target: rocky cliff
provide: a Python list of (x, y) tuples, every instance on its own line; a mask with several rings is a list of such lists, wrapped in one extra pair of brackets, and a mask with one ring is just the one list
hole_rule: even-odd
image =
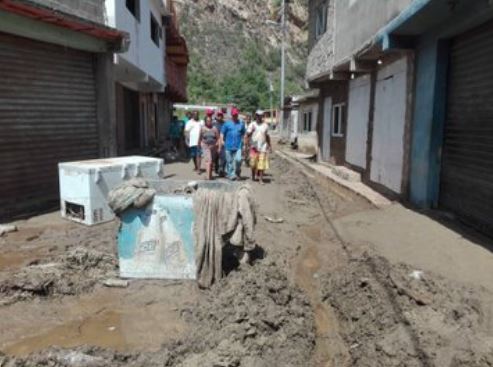
[[(280, 27), (276, 26), (274, 22), (280, 22), (280, 0), (182, 0), (177, 3), (181, 29), (187, 40), (191, 56), (191, 62), (189, 72), (189, 94), (192, 102), (215, 99), (219, 102), (234, 102), (236, 95), (230, 91), (225, 92), (229, 85), (256, 79), (251, 88), (268, 88), (269, 77), (273, 79), (275, 102), (279, 93), (279, 88), (281, 37)], [(308, 9), (307, 0), (292, 0), (288, 2), (287, 15), (287, 93), (296, 92), (302, 89), (305, 70), (307, 50), (307, 27)], [(266, 94), (262, 91), (257, 101), (251, 101), (250, 105), (266, 103)], [(255, 69), (255, 75), (247, 76)]]

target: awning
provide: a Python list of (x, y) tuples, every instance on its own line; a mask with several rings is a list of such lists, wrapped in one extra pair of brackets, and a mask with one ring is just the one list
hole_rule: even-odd
[(117, 52), (124, 52), (128, 49), (129, 39), (129, 35), (125, 32), (94, 22), (41, 5), (30, 0), (0, 0), (0, 10), (13, 14), (34, 20), (39, 21), (80, 33), (103, 40), (112, 45), (111, 50)]
[[(483, 1), (470, 0), (466, 1), (452, 0), (414, 0), (407, 8), (378, 32), (372, 41), (373, 45), (378, 47), (381, 51), (385, 52), (397, 49), (407, 49), (414, 48), (418, 37), (422, 36), (428, 33), (434, 34), (443, 38), (465, 30), (481, 23), (489, 19), (493, 16), (493, 9), (487, 2)], [(450, 35), (446, 30), (449, 29)]]

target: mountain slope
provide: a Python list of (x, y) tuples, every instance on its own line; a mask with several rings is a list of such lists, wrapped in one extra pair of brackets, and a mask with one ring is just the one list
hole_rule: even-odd
[[(243, 109), (251, 110), (258, 107), (267, 108), (269, 104), (269, 76), (272, 77), (274, 88), (274, 102), (277, 103), (279, 96), (281, 33), (279, 28), (268, 23), (279, 20), (280, 0), (183, 0), (177, 3), (180, 19), (181, 30), (187, 40), (191, 58), (189, 73), (189, 97), (191, 102), (198, 103), (207, 101), (236, 103)], [(287, 94), (302, 90), (306, 61), (306, 53), (307, 33), (305, 27), (307, 16), (307, 0), (292, 0), (288, 7), (287, 26)]]

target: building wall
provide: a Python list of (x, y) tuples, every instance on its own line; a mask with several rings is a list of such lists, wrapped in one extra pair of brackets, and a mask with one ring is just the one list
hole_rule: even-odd
[(350, 81), (349, 90), (348, 113), (348, 118), (346, 144), (346, 161), (350, 164), (366, 170), (368, 128), (370, 108), (371, 88), (371, 79), (370, 75), (366, 75)]
[(37, 3), (69, 14), (75, 15), (82, 18), (98, 23), (103, 24), (105, 23), (105, 11), (104, 0), (31, 0)]
[[(162, 26), (162, 14), (155, 1), (149, 0), (140, 0), (140, 21), (136, 19), (132, 13), (126, 7), (126, 2), (121, 0), (106, 0), (106, 10), (109, 25), (129, 33), (130, 37), (130, 45), (128, 51), (117, 56), (147, 74), (151, 77), (164, 88), (165, 82), (165, 68), (164, 61), (165, 39), (164, 30)], [(162, 38), (159, 41), (159, 47), (155, 44), (151, 38), (150, 26), (151, 12), (163, 30)], [(141, 82), (145, 82), (144, 78)]]
[[(323, 84), (321, 88), (321, 97), (319, 100), (319, 109), (318, 126), (317, 130), (319, 137), (319, 146), (324, 148), (324, 139), (328, 136), (330, 136), (330, 152), (328, 162), (336, 164), (343, 164), (345, 160), (345, 150), (346, 144), (345, 139), (347, 128), (347, 119), (344, 120), (342, 127), (344, 133), (344, 137), (332, 137), (332, 120), (333, 106), (339, 104), (344, 103), (347, 107), (348, 97), (348, 81), (331, 81), (333, 82)], [(325, 101), (327, 97), (331, 97), (331, 108), (327, 109), (325, 105)], [(330, 129), (330, 135), (324, 133)]]
[[(315, 0), (309, 2), (309, 53), (307, 63), (306, 77), (310, 80), (314, 79), (330, 70), (332, 68), (334, 61), (334, 22), (334, 0)], [(327, 31), (320, 37), (316, 40), (315, 35), (316, 13), (319, 6), (324, 3), (327, 4), (328, 13), (327, 18)]]
[(298, 130), (300, 134), (306, 133), (304, 130), (304, 113), (307, 112), (311, 112), (312, 114), (312, 122), (311, 131), (316, 131), (317, 129), (318, 111), (318, 103), (316, 102), (310, 102), (312, 103), (304, 104), (300, 105), (299, 112), (299, 123)]
[(410, 170), (410, 201), (416, 206), (426, 208), (437, 206), (440, 193), (441, 154), (443, 143), (443, 132), (446, 116), (445, 108), (448, 83), (448, 60), (449, 56), (448, 41), (453, 37), (479, 25), (483, 22), (493, 17), (493, 8), (486, 2), (473, 1), (460, 4), (461, 9), (448, 17), (447, 21), (442, 21), (439, 27), (429, 30), (419, 38), (416, 48), (416, 89), (421, 93), (416, 93), (412, 129), (411, 165)]
[(414, 0), (383, 0), (379, 1), (357, 0), (328, 0), (328, 20), (326, 33), (318, 39), (315, 39), (316, 9), (324, 0), (310, 0), (309, 5), (309, 36), (310, 52), (308, 57), (306, 77), (310, 81), (330, 74), (334, 65), (349, 61), (353, 54), (374, 37), (376, 33), (410, 4)]
[(377, 32), (391, 20), (400, 14), (413, 0), (389, 0), (379, 1), (357, 0), (335, 0), (336, 27), (335, 28), (335, 63), (337, 64), (348, 59), (368, 41), (372, 39)]

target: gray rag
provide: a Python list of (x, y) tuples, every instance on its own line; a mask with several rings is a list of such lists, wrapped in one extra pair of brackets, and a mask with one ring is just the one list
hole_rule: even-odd
[(112, 190), (110, 192), (108, 196), (108, 204), (115, 214), (119, 214), (131, 207), (142, 208), (148, 205), (153, 199), (156, 193), (154, 189), (149, 188), (148, 184), (144, 179), (134, 178), (123, 183)]
[(236, 191), (226, 192), (220, 190), (200, 189), (194, 194), (194, 209), (196, 215), (194, 229), (198, 285), (203, 288), (209, 288), (214, 282), (222, 277), (222, 250), (224, 246), (228, 242), (235, 246), (242, 247), (244, 251), (251, 251), (255, 249), (255, 241), (254, 234), (256, 221), (255, 204), (251, 192), (251, 188), (247, 185), (242, 185)]

